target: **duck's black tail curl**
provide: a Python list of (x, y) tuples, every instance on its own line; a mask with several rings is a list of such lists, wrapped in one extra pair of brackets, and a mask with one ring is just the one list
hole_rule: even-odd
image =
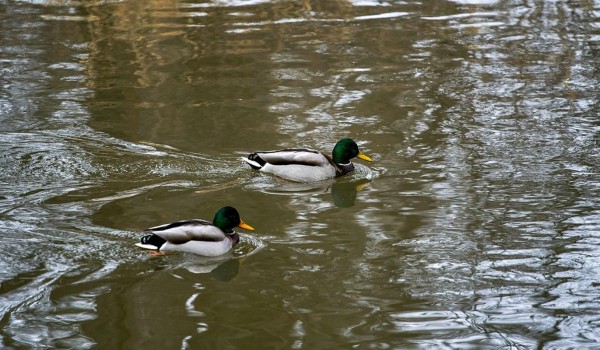
[(165, 242), (166, 244), (166, 240), (154, 234), (149, 234), (141, 237), (141, 244), (155, 246), (158, 250)]
[(263, 167), (266, 163), (257, 153), (251, 153), (247, 158), (247, 159), (253, 162), (248, 162), (249, 165), (254, 169), (259, 169)]

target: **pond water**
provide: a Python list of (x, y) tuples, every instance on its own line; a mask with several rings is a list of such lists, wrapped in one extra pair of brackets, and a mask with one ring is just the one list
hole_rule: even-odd
[[(524, 349), (592, 348), (600, 339), (600, 176), (599, 135), (600, 1), (463, 0), (405, 1), (368, 0), (276, 1), (158, 1), (0, 0), (0, 346), (4, 348), (195, 349), (421, 349), (429, 348)], [(241, 231), (241, 242), (232, 253), (214, 260), (181, 253), (154, 257), (134, 246), (145, 228), (180, 219), (212, 218), (217, 208), (234, 205), (255, 232)], [(375, 162), (355, 161), (358, 171), (344, 178), (312, 184), (295, 184), (251, 171), (239, 158), (252, 151), (305, 147), (329, 152), (338, 139), (351, 136)]]

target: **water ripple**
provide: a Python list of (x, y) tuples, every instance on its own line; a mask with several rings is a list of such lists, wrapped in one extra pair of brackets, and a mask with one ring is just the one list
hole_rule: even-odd
[[(398, 2), (361, 0), (345, 2), (221, 1), (195, 3), (27, 1), (2, 4), (0, 43), (0, 169), (0, 243), (7, 248), (1, 256), (0, 306), (2, 347), (94, 348), (221, 348), (246, 346), (254, 339), (273, 348), (560, 348), (593, 347), (599, 339), (597, 301), (600, 215), (598, 211), (597, 78), (598, 22), (594, 6), (563, 2), (502, 3), (497, 1)], [(213, 212), (218, 203), (235, 203), (257, 231), (244, 235), (233, 253), (210, 262), (184, 253), (154, 258), (132, 246), (143, 227)], [(338, 138), (352, 136), (377, 160), (345, 178), (308, 187), (289, 187), (240, 165), (237, 151), (305, 146), (329, 151)]]

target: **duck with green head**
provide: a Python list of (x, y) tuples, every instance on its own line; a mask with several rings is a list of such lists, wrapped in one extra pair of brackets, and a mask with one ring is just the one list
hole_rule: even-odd
[(198, 219), (179, 221), (150, 228), (145, 231), (147, 234), (142, 237), (140, 243), (135, 244), (139, 247), (159, 251), (179, 251), (197, 254), (204, 256), (217, 256), (222, 255), (230, 251), (239, 241), (239, 236), (232, 228), (239, 227), (249, 230), (255, 230), (243, 221), (242, 221), (237, 210), (235, 208), (227, 206), (220, 209), (216, 212), (212, 223), (204, 220)]
[(242, 159), (254, 169), (275, 175), (288, 180), (300, 182), (305, 182), (320, 181), (345, 175), (354, 170), (354, 165), (350, 160), (356, 157), (368, 161), (372, 161), (372, 159), (360, 151), (357, 144), (351, 138), (344, 138), (337, 142), (332, 151), (332, 156), (330, 156), (318, 151), (306, 149), (287, 149), (275, 151), (255, 152)]

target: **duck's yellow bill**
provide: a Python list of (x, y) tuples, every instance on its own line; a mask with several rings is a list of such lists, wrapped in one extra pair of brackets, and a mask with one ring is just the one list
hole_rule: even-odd
[(254, 228), (247, 224), (243, 221), (240, 221), (240, 225), (239, 223), (238, 227), (253, 231), (254, 229)]
[(372, 160), (370, 157), (360, 151), (359, 152), (359, 153), (357, 157), (364, 160), (369, 161), (371, 162)]

